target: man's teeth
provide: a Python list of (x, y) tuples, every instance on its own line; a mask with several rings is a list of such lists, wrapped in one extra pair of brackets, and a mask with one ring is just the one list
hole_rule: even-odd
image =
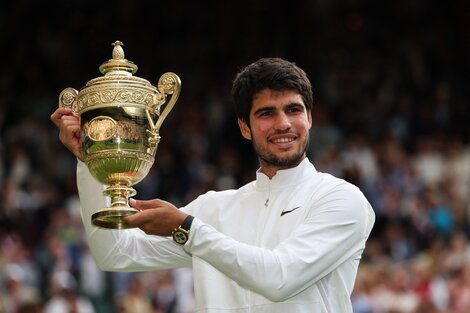
[(285, 143), (290, 142), (294, 140), (294, 138), (281, 138), (273, 140), (273, 142), (278, 143)]

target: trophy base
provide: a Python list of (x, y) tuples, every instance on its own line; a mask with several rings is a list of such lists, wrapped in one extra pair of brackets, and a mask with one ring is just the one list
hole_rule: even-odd
[(134, 214), (138, 212), (137, 210), (130, 207), (124, 206), (120, 206), (118, 207), (106, 208), (98, 211), (92, 215), (92, 224), (95, 226), (108, 229), (125, 229), (134, 228), (134, 226), (130, 226), (122, 220), (123, 217), (128, 216)]

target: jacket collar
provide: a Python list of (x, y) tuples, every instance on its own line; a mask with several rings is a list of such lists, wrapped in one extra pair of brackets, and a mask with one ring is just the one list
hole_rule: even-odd
[(307, 157), (300, 164), (295, 167), (287, 169), (277, 171), (276, 175), (271, 179), (259, 170), (256, 173), (256, 180), (255, 184), (257, 190), (273, 189), (278, 188), (285, 188), (285, 187), (299, 184), (313, 175), (317, 173), (317, 172), (314, 166)]

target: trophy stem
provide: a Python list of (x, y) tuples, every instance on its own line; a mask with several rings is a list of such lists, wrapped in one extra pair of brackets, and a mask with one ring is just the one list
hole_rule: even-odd
[(128, 198), (137, 194), (134, 188), (127, 186), (116, 185), (118, 186), (110, 186), (102, 192), (103, 194), (111, 198), (111, 207), (101, 209), (92, 215), (92, 224), (101, 228), (114, 229), (121, 229), (134, 228), (126, 223), (122, 220), (123, 217), (137, 213), (137, 210), (129, 206), (128, 202)]

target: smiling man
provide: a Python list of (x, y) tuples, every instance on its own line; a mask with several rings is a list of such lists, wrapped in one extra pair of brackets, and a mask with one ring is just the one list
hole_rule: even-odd
[(308, 142), (309, 130), (311, 126), (311, 112), (306, 108), (300, 95), (295, 91), (277, 91), (269, 89), (263, 89), (254, 96), (251, 112), (248, 121), (241, 118), (238, 119), (239, 126), (242, 134), (245, 138), (252, 141), (254, 149), (259, 159), (262, 172), (271, 178), (278, 170), (287, 168), (298, 165), (305, 157)]
[[(100, 192), (103, 187), (93, 180), (84, 164), (78, 161), (77, 179), (83, 220), (91, 250), (97, 263), (105, 271), (143, 271), (192, 266), (196, 301), (196, 312), (279, 313), (311, 312), (320, 313), (352, 313), (350, 298), (361, 256), (375, 220), (372, 208), (358, 188), (345, 181), (317, 171), (306, 156), (312, 117), (312, 88), (305, 72), (293, 63), (277, 58), (264, 58), (245, 67), (235, 78), (232, 89), (240, 130), (243, 137), (251, 141), (259, 160), (260, 167), (256, 174), (256, 180), (236, 190), (210, 191), (180, 209), (165, 201), (158, 199), (143, 201), (131, 200), (130, 204), (142, 212), (126, 218), (126, 222), (139, 228), (127, 230), (107, 230), (93, 227), (90, 222), (95, 209), (105, 206), (104, 198)], [(81, 160), (77, 135), (80, 129), (78, 118), (67, 109), (59, 109), (50, 116), (60, 129), (59, 139)]]

